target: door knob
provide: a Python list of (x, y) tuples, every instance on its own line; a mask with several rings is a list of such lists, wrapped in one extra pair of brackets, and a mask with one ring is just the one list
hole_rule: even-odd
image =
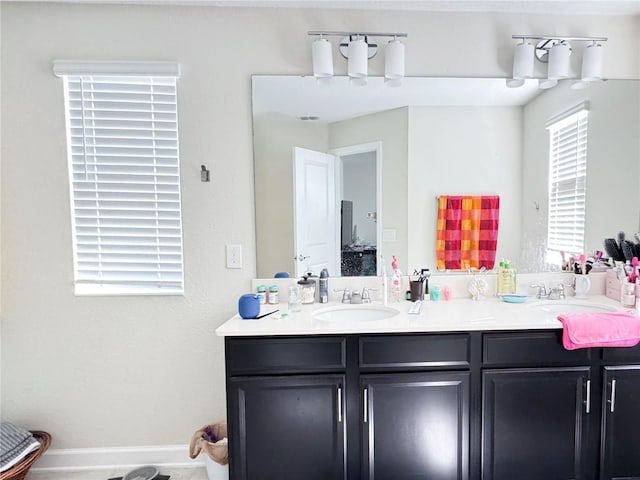
[(310, 258), (310, 256), (305, 256), (301, 254), (300, 254), (296, 257), (294, 257), (294, 260), (303, 261), (308, 258)]

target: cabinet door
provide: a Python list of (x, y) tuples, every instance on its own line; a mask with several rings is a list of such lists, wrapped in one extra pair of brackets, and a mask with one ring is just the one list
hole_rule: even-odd
[(284, 377), (234, 377), (229, 380), (228, 385), (230, 407), (228, 410), (233, 417), (229, 419), (230, 478), (237, 480), (325, 480), (346, 478), (345, 450), (344, 393), (345, 377), (341, 375), (309, 375)]
[(604, 379), (605, 389), (605, 398), (603, 402), (603, 411), (604, 427), (602, 433), (602, 450), (603, 455), (601, 473), (601, 479), (640, 479), (640, 365), (634, 366), (605, 367)]
[(388, 480), (410, 479), (449, 480), (468, 478), (469, 442), (469, 372), (453, 373), (427, 373), (367, 375), (361, 377), (363, 433), (363, 479)]
[(591, 387), (588, 368), (490, 370), (483, 373), (482, 448), (482, 480), (576, 480), (584, 478), (585, 472), (584, 464), (588, 424), (586, 415), (591, 413)]

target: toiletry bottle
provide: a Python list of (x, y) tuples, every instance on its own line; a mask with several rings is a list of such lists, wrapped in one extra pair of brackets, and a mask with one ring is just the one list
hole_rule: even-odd
[(515, 271), (511, 268), (509, 260), (504, 260), (502, 268), (499, 278), (499, 284), (500, 286), (499, 293), (504, 294), (511, 294), (515, 293)]
[(505, 293), (503, 289), (503, 279), (504, 263), (504, 259), (501, 259), (498, 266), (496, 282), (497, 286), (497, 294), (500, 295), (504, 293)]
[(635, 291), (635, 284), (625, 281), (623, 284), (621, 299), (621, 304), (622, 302), (623, 307), (629, 308), (633, 308), (636, 302)]
[(392, 260), (391, 265), (393, 270), (393, 274), (391, 284), (391, 296), (393, 302), (399, 302), (402, 297), (402, 292), (403, 290), (401, 284), (401, 273), (398, 267), (397, 258), (396, 256), (392, 256)]
[(509, 265), (508, 272), (508, 293), (513, 294), (515, 294), (517, 289), (516, 274), (516, 269), (510, 266)]
[(266, 304), (267, 298), (267, 293), (266, 286), (264, 285), (258, 285), (257, 288), (257, 295), (259, 299), (259, 303), (262, 304)]
[(325, 267), (320, 273), (319, 282), (319, 303), (328, 303), (328, 281), (329, 275), (328, 271)]
[(275, 305), (279, 304), (279, 289), (277, 285), (271, 285), (268, 290), (267, 295), (267, 303), (271, 305)]

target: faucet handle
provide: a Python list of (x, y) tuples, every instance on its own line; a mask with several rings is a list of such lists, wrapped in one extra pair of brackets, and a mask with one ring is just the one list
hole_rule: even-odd
[(564, 300), (566, 297), (566, 287), (573, 287), (571, 286), (573, 285), (560, 282), (556, 285), (555, 290), (558, 294), (558, 298)]
[(540, 299), (547, 296), (547, 290), (545, 284), (531, 284), (530, 287), (533, 288), (538, 288), (537, 298)]
[(351, 293), (349, 289), (347, 288), (343, 288), (345, 289), (334, 289), (334, 292), (343, 292), (343, 294), (341, 302), (344, 303), (351, 303)]
[(371, 303), (371, 299), (370, 292), (372, 291), (376, 291), (377, 289), (366, 287), (365, 286), (362, 290), (362, 296), (361, 294), (362, 299), (362, 303)]

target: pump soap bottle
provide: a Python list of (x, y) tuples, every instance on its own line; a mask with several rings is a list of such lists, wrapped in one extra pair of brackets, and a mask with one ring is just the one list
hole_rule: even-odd
[(391, 284), (391, 296), (393, 302), (400, 302), (402, 295), (402, 287), (401, 283), (402, 279), (402, 274), (398, 267), (397, 256), (393, 255), (391, 265), (393, 270), (393, 274)]

